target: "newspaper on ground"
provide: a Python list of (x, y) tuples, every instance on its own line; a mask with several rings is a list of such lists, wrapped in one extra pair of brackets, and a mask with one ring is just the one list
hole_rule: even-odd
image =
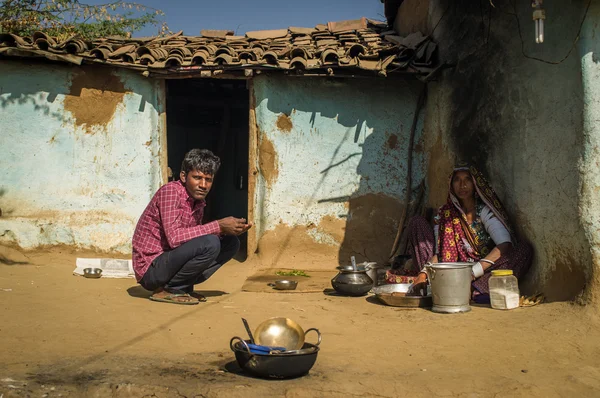
[(74, 275), (83, 276), (85, 268), (98, 268), (102, 269), (101, 278), (133, 278), (135, 277), (132, 264), (132, 260), (122, 259), (100, 258), (76, 258), (76, 268), (73, 272)]

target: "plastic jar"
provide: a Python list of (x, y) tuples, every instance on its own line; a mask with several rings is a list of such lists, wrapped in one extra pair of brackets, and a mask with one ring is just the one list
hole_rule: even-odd
[(517, 278), (513, 274), (513, 270), (492, 270), (492, 275), (489, 280), (490, 299), (492, 308), (497, 309), (513, 309), (519, 307), (519, 300), (520, 296)]

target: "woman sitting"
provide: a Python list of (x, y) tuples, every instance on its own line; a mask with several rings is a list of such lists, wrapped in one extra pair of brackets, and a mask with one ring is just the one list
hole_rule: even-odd
[(428, 262), (473, 262), (472, 272), (473, 280), (472, 284), (474, 296), (480, 295), (481, 300), (490, 293), (488, 283), (492, 270), (501, 269), (510, 269), (518, 279), (526, 274), (531, 264), (533, 251), (530, 245), (524, 242), (517, 243), (508, 222), (506, 213), (496, 194), (476, 168), (462, 165), (455, 168), (451, 176), (447, 203), (440, 208), (435, 219), (435, 225), (433, 230), (424, 217), (414, 217), (408, 224), (413, 263), (421, 271), (412, 285), (416, 287), (428, 281), (424, 266)]

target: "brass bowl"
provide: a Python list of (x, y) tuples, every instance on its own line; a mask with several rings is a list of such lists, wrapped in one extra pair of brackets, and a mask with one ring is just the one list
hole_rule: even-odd
[(83, 276), (87, 278), (92, 278), (97, 279), (95, 278), (100, 278), (102, 273), (102, 269), (100, 268), (85, 268), (83, 271)]
[(279, 317), (275, 317), (262, 322), (255, 331), (254, 335), (256, 344), (267, 346), (284, 347), (288, 350), (300, 350), (304, 344), (305, 337), (305, 333), (298, 323), (288, 318)]

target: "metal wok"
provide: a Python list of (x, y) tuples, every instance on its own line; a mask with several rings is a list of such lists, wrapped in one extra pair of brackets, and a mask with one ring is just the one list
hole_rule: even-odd
[(291, 353), (279, 353), (274, 351), (268, 354), (251, 353), (248, 344), (250, 340), (243, 340), (238, 337), (233, 337), (230, 342), (230, 348), (234, 352), (238, 365), (244, 370), (255, 376), (263, 378), (274, 378), (279, 379), (299, 377), (308, 373), (316, 361), (319, 350), (318, 345), (308, 343), (304, 343), (301, 350)]

